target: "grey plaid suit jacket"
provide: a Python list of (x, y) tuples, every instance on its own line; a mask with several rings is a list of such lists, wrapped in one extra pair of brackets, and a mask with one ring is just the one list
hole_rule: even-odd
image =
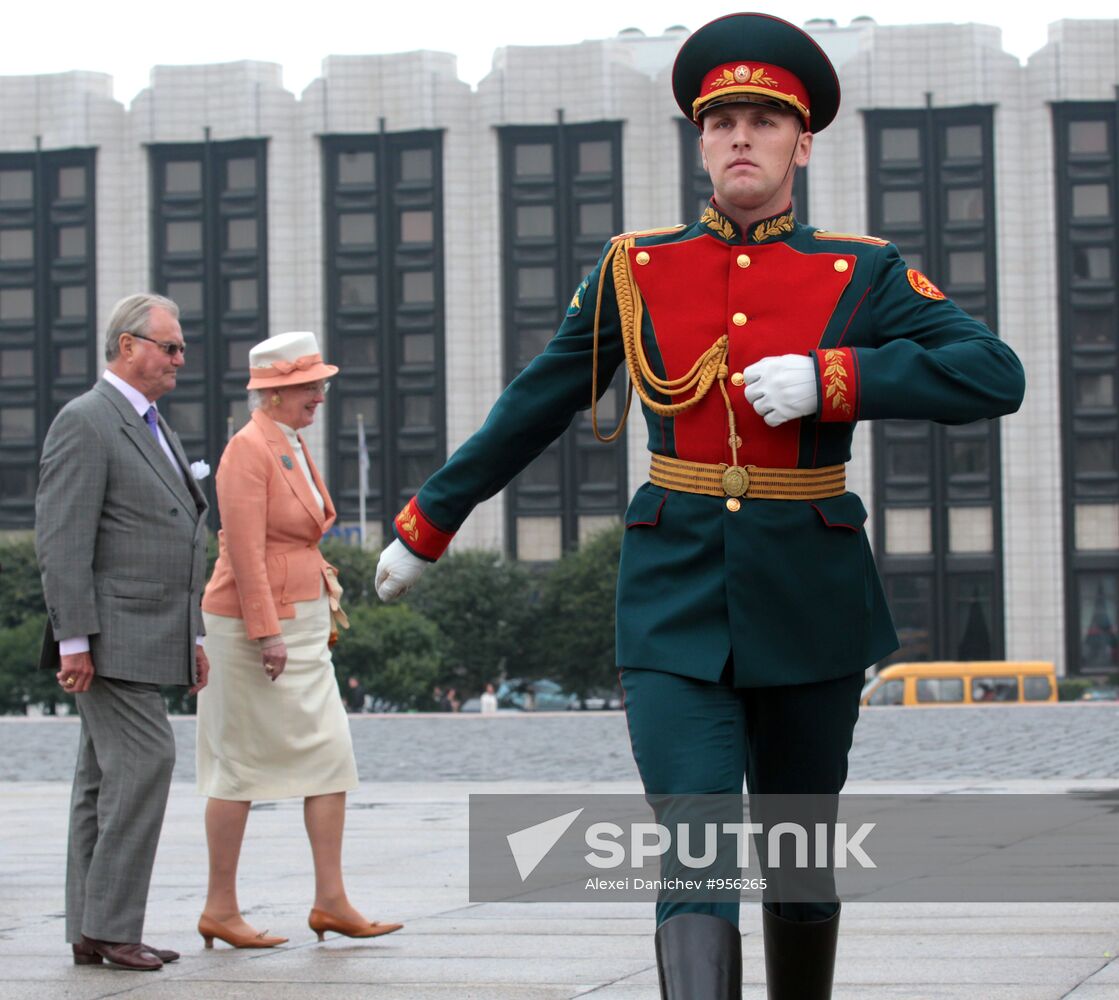
[(194, 637), (204, 633), (199, 602), (205, 582), (207, 502), (194, 480), (178, 437), (161, 421), (161, 428), (185, 474), (185, 484), (135, 409), (116, 389), (102, 379), (89, 391), (66, 405), (52, 423), (44, 444), (36, 503), (36, 545), (49, 619), (39, 666), (58, 670), (58, 640), (88, 634), (95, 671), (102, 677), (159, 684), (188, 685), (195, 681)]

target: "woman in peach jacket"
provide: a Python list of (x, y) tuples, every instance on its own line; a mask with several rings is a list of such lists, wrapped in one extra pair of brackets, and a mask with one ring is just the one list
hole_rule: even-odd
[(272, 947), (287, 940), (256, 931), (241, 915), (236, 889), (236, 873), (248, 813), (253, 800), (303, 797), (305, 822), (314, 861), (316, 888), (308, 923), (321, 939), (328, 929), (352, 937), (372, 937), (399, 929), (400, 924), (371, 922), (350, 904), (340, 867), (346, 793), (358, 785), (348, 722), (335, 679), (329, 646), (334, 616), (340, 616), (337, 579), (317, 545), (335, 519), (334, 504), (298, 432), (311, 424), (337, 367), (323, 363), (313, 332), (283, 333), (255, 346), (250, 353), (250, 421), (228, 442), (215, 479), (222, 523), (219, 557), (203, 598), (206, 651), (212, 665), (211, 683), (198, 702), (197, 771), (199, 792), (207, 796), (206, 825), (210, 869), (207, 901), (198, 928), (208, 948), (216, 937), (236, 947)]

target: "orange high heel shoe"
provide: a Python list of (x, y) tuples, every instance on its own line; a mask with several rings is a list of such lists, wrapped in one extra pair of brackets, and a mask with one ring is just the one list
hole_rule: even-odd
[(238, 934), (220, 922), (203, 915), (198, 922), (198, 932), (203, 937), (205, 948), (209, 949), (213, 948), (213, 940), (216, 938), (235, 948), (249, 949), (258, 948), (271, 948), (288, 942), (287, 937), (267, 936), (267, 931), (254, 935)]
[(331, 931), (352, 938), (370, 938), (394, 932), (404, 927), (403, 923), (385, 923), (373, 921), (366, 923), (345, 921), (323, 910), (312, 908), (308, 918), (308, 927), (317, 934), (319, 942), (324, 940), (324, 932)]

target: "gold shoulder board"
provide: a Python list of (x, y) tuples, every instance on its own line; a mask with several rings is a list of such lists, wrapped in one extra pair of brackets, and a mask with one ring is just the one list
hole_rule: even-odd
[(813, 235), (815, 239), (823, 241), (832, 241), (855, 242), (872, 245), (883, 246), (887, 245), (888, 241), (883, 239), (871, 236), (834, 232), (822, 230), (817, 230)]
[(613, 236), (610, 242), (615, 243), (631, 238), (635, 238), (665, 234), (676, 232), (686, 227), (681, 224), (672, 226), (635, 231), (625, 233)]

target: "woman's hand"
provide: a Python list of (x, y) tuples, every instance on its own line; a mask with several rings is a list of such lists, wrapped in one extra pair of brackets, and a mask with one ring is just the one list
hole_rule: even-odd
[(260, 639), (263, 670), (273, 683), (285, 669), (287, 657), (286, 646), (281, 635), (277, 635)]

